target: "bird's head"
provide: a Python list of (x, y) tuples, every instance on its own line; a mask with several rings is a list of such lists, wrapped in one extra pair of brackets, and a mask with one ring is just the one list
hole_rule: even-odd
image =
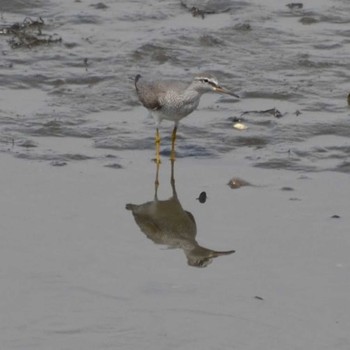
[(205, 74), (199, 74), (194, 77), (194, 79), (193, 83), (198, 91), (202, 93), (210, 92), (214, 92), (222, 94), (227, 94), (238, 98), (240, 97), (229, 90), (228, 90), (219, 85), (217, 78), (213, 75), (208, 73), (203, 73)]

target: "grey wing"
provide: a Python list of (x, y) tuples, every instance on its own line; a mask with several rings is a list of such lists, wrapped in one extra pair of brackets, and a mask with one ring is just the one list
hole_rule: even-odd
[(160, 102), (161, 96), (165, 95), (165, 91), (160, 85), (156, 83), (146, 82), (141, 81), (141, 75), (137, 75), (135, 78), (135, 86), (138, 97), (141, 102), (147, 109), (156, 110), (160, 109), (162, 106)]

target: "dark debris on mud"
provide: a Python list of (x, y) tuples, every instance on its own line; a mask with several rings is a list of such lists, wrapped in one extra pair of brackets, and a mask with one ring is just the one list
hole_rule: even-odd
[(36, 46), (62, 42), (62, 38), (56, 34), (47, 34), (43, 32), (43, 28), (45, 24), (44, 20), (40, 17), (34, 20), (27, 16), (22, 22), (17, 22), (11, 25), (0, 26), (0, 35), (4, 35), (9, 37), (8, 42), (12, 49), (21, 48), (31, 48)]
[(288, 3), (286, 6), (291, 10), (298, 9), (302, 9), (303, 7), (303, 3)]
[[(187, 9), (191, 13), (193, 17), (199, 17), (204, 19), (206, 15), (210, 14), (214, 14), (226, 12), (230, 10), (234, 5), (230, 0), (181, 0), (181, 6)], [(241, 5), (241, 3), (237, 2), (236, 7)]]
[(257, 110), (251, 111), (245, 111), (241, 113), (241, 117), (246, 114), (254, 113), (257, 114), (266, 114), (274, 116), (276, 118), (281, 118), (283, 115), (279, 110), (275, 108), (270, 108), (272, 109), (265, 110), (255, 111)]

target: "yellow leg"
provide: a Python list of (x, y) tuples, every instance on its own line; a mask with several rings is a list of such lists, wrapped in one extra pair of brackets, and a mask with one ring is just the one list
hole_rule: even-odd
[(161, 163), (160, 156), (160, 135), (158, 127), (156, 130), (155, 144), (156, 146), (156, 158), (155, 160), (157, 164), (160, 164)]
[(177, 127), (176, 124), (173, 130), (171, 139), (172, 141), (171, 154), (170, 159), (173, 161), (175, 161), (176, 157), (175, 148), (176, 137)]

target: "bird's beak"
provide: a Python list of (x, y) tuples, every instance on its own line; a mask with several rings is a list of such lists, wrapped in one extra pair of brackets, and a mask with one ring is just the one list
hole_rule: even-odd
[(217, 87), (213, 87), (213, 90), (218, 93), (227, 94), (233, 96), (237, 98), (239, 98), (239, 96), (232, 92), (220, 86), (215, 86)]

